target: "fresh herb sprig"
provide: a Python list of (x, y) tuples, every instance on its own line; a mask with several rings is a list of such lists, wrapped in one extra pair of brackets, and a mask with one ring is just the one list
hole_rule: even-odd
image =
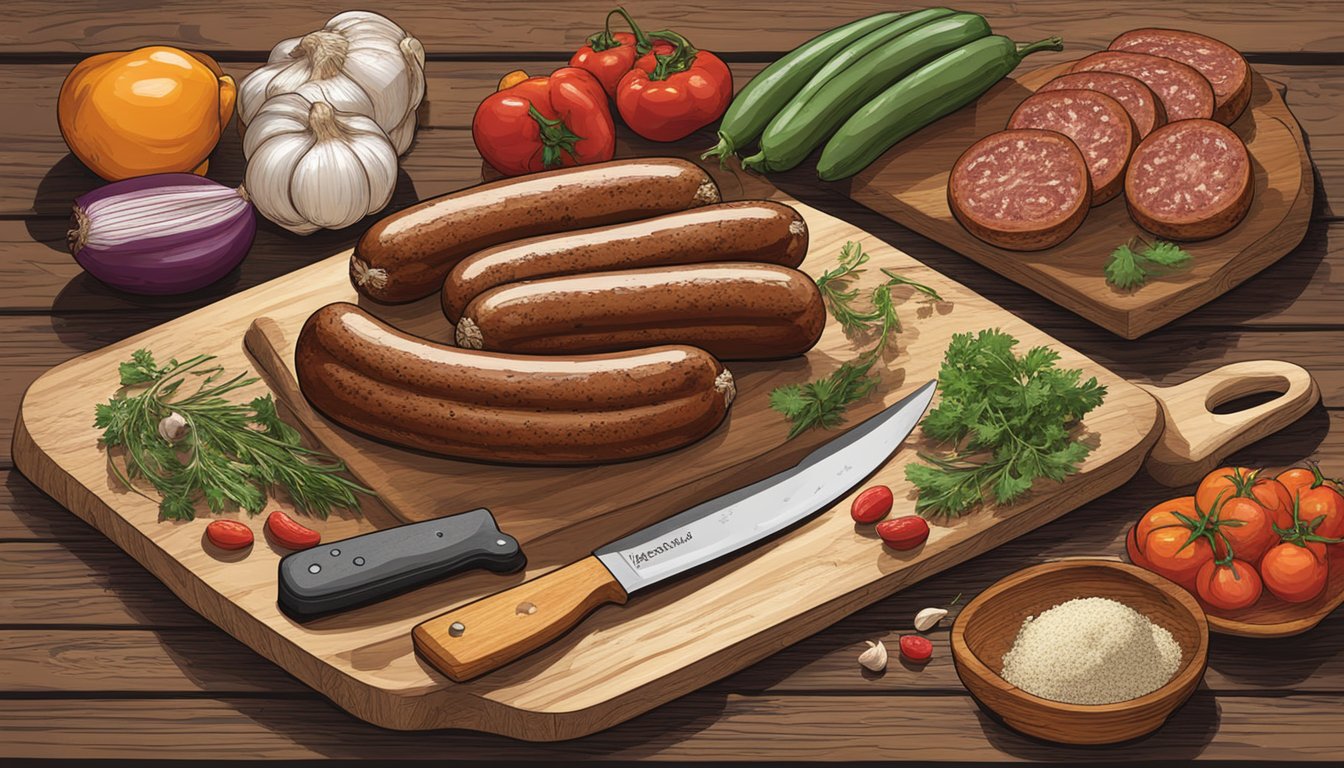
[(1069, 434), (1072, 427), (1105, 399), (1106, 389), (1093, 378), (1081, 383), (1081, 371), (1057, 368), (1059, 353), (1047, 347), (1034, 347), (1019, 357), (1013, 350), (1019, 341), (998, 329), (953, 335), (939, 374), (940, 402), (922, 420), (922, 430), (931, 439), (953, 446), (946, 455), (919, 454), (926, 464), (907, 464), (906, 476), (920, 491), (915, 511), (934, 516), (957, 516), (989, 498), (1000, 504), (1010, 503), (1027, 491), (1036, 478), (1045, 477), (1058, 481), (1075, 471), (1091, 450)]
[[(218, 366), (206, 366), (214, 357), (202, 354), (180, 363), (175, 359), (160, 367), (149, 351), (141, 349), (119, 367), (122, 388), (107, 403), (96, 405), (95, 426), (104, 429), (100, 442), (109, 448), (122, 448), (124, 470), (108, 452), (108, 463), (117, 479), (137, 493), (134, 480), (146, 480), (160, 495), (160, 515), (171, 520), (193, 520), (197, 501), (203, 498), (210, 511), (217, 514), (234, 505), (252, 514), (262, 512), (268, 489), (283, 489), (297, 508), (325, 518), (333, 508), (358, 508), (355, 493), (374, 493), (342, 475), (345, 465), (322, 452), (302, 447), (299, 432), (279, 419), (271, 396), (258, 397), (245, 404), (231, 402), (223, 396), (258, 381), (242, 373), (222, 381), (225, 372)], [(160, 422), (174, 412), (180, 415), (186, 426), (180, 438), (171, 442), (161, 433)], [(192, 395), (178, 396), (187, 376), (200, 377), (200, 384)]]
[(1121, 245), (1112, 252), (1104, 269), (1107, 282), (1123, 290), (1133, 289), (1144, 284), (1152, 274), (1161, 271), (1170, 271), (1186, 266), (1191, 259), (1190, 254), (1173, 243), (1161, 241), (1148, 244), (1137, 237), (1129, 242)]
[(937, 301), (942, 300), (934, 289), (903, 277), (885, 268), (880, 269), (887, 279), (869, 292), (869, 309), (857, 306), (861, 291), (851, 285), (870, 258), (858, 242), (849, 241), (843, 246), (838, 258), (838, 266), (824, 273), (816, 283), (831, 314), (850, 338), (875, 337), (874, 346), (853, 360), (844, 363), (827, 377), (801, 384), (784, 385), (771, 391), (770, 408), (782, 413), (792, 423), (789, 439), (813, 427), (832, 428), (843, 422), (843, 413), (849, 405), (867, 396), (879, 382), (872, 368), (901, 326), (891, 292), (893, 287), (907, 285)]

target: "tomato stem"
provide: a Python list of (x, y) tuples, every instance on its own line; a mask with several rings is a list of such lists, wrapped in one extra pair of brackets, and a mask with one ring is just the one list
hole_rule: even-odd
[(666, 80), (673, 74), (687, 71), (692, 66), (699, 51), (684, 36), (670, 30), (662, 30), (650, 34), (652, 38), (660, 39), (673, 43), (675, 47), (671, 53), (664, 55), (655, 55), (656, 64), (649, 76), (649, 80), (658, 81)]
[(631, 29), (636, 41), (636, 53), (642, 56), (652, 49), (652, 44), (649, 38), (623, 7), (618, 7), (608, 13), (605, 20), (603, 31), (592, 35), (587, 39), (588, 46), (594, 51), (602, 51), (617, 47), (622, 44), (612, 34), (610, 25), (612, 16), (618, 14), (623, 17)]
[(539, 125), (540, 136), (543, 146), (543, 166), (549, 169), (560, 164), (565, 153), (576, 161), (580, 160), (574, 150), (576, 143), (584, 138), (569, 130), (561, 119), (548, 119), (537, 110), (535, 106), (529, 102), (529, 114)]

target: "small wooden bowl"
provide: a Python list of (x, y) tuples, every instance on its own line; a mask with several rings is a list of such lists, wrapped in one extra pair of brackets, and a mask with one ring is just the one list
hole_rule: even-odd
[[(1136, 738), (1156, 730), (1195, 690), (1207, 665), (1208, 623), (1196, 599), (1179, 586), (1134, 565), (1108, 560), (1077, 559), (1053, 562), (1025, 568), (997, 582), (972, 600), (960, 613), (952, 628), (951, 639), (955, 668), (964, 685), (980, 703), (1014, 729), (1045, 740), (1073, 744), (1108, 744)], [(1068, 600), (1083, 597), (1105, 597), (1126, 604), (1169, 631), (1182, 649), (1182, 664), (1168, 684), (1137, 699), (1106, 705), (1080, 705), (1057, 702), (1028, 694), (1001, 678), (1003, 656), (1012, 647), (1023, 621)]]

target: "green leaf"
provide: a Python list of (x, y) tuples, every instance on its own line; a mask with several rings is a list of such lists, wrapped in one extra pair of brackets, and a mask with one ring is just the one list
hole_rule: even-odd
[(1124, 244), (1115, 249), (1112, 253), (1104, 269), (1107, 282), (1119, 288), (1126, 290), (1142, 285), (1147, 280), (1147, 274), (1139, 265), (1139, 258), (1128, 245)]
[(1191, 260), (1190, 254), (1173, 243), (1161, 241), (1157, 241), (1143, 251), (1142, 257), (1155, 264), (1168, 267), (1181, 267)]

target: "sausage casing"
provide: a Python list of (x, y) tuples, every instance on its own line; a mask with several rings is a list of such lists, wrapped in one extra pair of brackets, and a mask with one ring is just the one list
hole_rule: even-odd
[(825, 323), (825, 307), (819, 291), (810, 276), (788, 267), (743, 262), (613, 271), (514, 283), (492, 289), (471, 301), (456, 329), (458, 346), (519, 353), (560, 354), (622, 350), (667, 343), (691, 344), (725, 360), (765, 360), (803, 354), (818, 341)]
[(739, 201), (701, 207), (637, 221), (511, 242), (475, 253), (458, 262), (443, 284), (442, 302), (445, 315), (455, 324), (470, 301), (485, 291), (511, 282), (591, 272), (720, 261), (748, 261), (799, 267), (806, 255), (809, 235), (804, 220), (792, 207), (773, 201)]
[(449, 271), (466, 255), (501, 243), (539, 235), (629, 221), (719, 202), (719, 190), (707, 173), (694, 163), (676, 158), (644, 158), (578, 166), (497, 181), (423, 201), (377, 221), (359, 240), (350, 259), (350, 277), (360, 294), (383, 303), (404, 303), (429, 296), (440, 290)]
[(395, 445), (452, 457), (492, 462), (549, 465), (605, 463), (640, 458), (683, 447), (709, 434), (723, 419), (736, 391), (731, 374), (706, 351), (686, 346), (666, 346), (612, 354), (557, 357), (525, 356), (463, 350), (415, 337), (385, 324), (354, 305), (335, 302), (310, 315), (299, 336), (295, 356), (296, 374), (303, 393), (318, 411), (346, 428)]

